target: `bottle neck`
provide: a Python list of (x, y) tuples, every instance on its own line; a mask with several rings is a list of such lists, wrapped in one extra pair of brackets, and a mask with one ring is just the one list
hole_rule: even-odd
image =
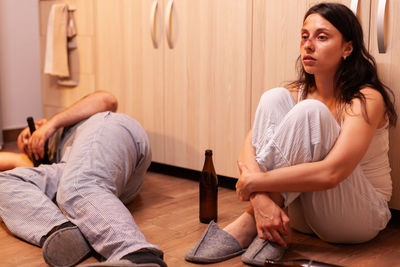
[(213, 163), (212, 156), (210, 155), (206, 155), (205, 162), (204, 161), (203, 171), (206, 171), (211, 172), (215, 174), (215, 171)]

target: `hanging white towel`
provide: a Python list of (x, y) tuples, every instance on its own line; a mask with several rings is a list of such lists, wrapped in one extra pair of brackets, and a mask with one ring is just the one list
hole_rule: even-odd
[(67, 4), (54, 4), (51, 8), (48, 21), (47, 32), (46, 49), (45, 60), (44, 73), (60, 77), (69, 77), (70, 75), (68, 61), (67, 33), (68, 15), (68, 8)]

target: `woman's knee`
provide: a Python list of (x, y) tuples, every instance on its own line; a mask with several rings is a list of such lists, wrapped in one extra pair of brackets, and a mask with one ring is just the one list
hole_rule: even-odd
[(293, 98), (288, 90), (284, 88), (278, 87), (279, 88), (274, 88), (267, 91), (263, 93), (260, 99), (259, 103), (259, 107), (266, 107), (277, 106), (288, 105), (288, 103), (290, 103), (294, 104), (294, 102)]
[(317, 100), (312, 99), (308, 99), (300, 102), (291, 110), (291, 116), (299, 117), (302, 119), (306, 119), (311, 117), (312, 116), (322, 120), (330, 119), (334, 119), (330, 111), (326, 105), (321, 102)]
[(295, 106), (287, 115), (286, 119), (286, 124), (290, 125), (296, 129), (300, 129), (304, 127), (308, 127), (315, 130), (312, 135), (325, 136), (323, 140), (327, 139), (330, 143), (335, 141), (340, 131), (340, 127), (337, 120), (331, 113), (327, 106), (321, 102), (317, 100), (310, 99), (302, 101)]

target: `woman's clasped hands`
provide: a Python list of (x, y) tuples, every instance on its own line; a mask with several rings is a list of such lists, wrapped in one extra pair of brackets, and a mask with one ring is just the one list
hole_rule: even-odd
[(254, 217), (256, 222), (257, 233), (259, 238), (275, 242), (285, 247), (287, 246), (287, 239), (283, 236), (287, 237), (289, 234), (289, 218), (283, 210), (264, 193), (258, 193), (251, 196), (251, 201), (254, 213)]

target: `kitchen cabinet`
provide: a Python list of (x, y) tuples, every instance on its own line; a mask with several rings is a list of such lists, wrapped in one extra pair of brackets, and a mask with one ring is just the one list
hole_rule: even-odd
[(153, 154), (153, 161), (201, 171), (204, 157), (204, 150), (209, 148), (214, 151), (214, 163), (218, 174), (235, 177), (238, 175), (236, 160), (246, 133), (250, 127), (250, 95), (252, 2), (244, 0), (239, 1), (219, 0), (186, 1), (182, 0), (167, 1), (157, 0), (142, 1), (138, 0), (96, 0), (96, 85), (98, 89), (112, 91), (117, 97), (120, 104), (119, 111), (127, 113), (140, 121), (148, 133), (152, 144)]
[[(96, 0), (95, 4), (96, 60), (96, 89), (112, 92), (117, 98), (119, 103), (118, 112), (126, 113), (138, 120), (147, 131), (152, 147), (153, 161), (164, 162), (165, 157), (164, 130), (164, 75), (163, 68), (165, 42), (157, 42), (158, 47), (154, 49), (151, 37), (150, 20), (152, 5), (153, 1), (123, 0)], [(163, 3), (158, 3), (154, 10), (154, 18), (152, 23), (162, 23), (160, 13), (163, 9)], [(157, 27), (157, 38), (161, 38), (161, 27)]]
[(253, 17), (253, 37), (252, 48), (253, 52), (252, 71), (252, 91), (251, 106), (252, 122), (254, 119), (255, 113), (260, 97), (266, 90), (285, 85), (285, 82), (289, 82), (296, 79), (295, 63), (299, 53), (300, 31), (304, 14), (306, 9), (306, 1), (299, 1), (283, 0), (279, 1), (267, 0), (254, 0)]
[(252, 1), (206, 0), (198, 1), (166, 0), (41, 0), (40, 5), (41, 45), (42, 63), (44, 59), (47, 21), (51, 5), (57, 3), (67, 3), (76, 6), (75, 16), (78, 34), (77, 38), (80, 60), (80, 84), (74, 88), (65, 88), (56, 84), (56, 79), (47, 75), (42, 75), (44, 115), (48, 117), (56, 113), (88, 93), (98, 90), (110, 91), (118, 98), (119, 104), (118, 112), (126, 113), (139, 121), (148, 132), (153, 152), (153, 161), (201, 171), (205, 149), (212, 149), (214, 153), (214, 161), (218, 174), (235, 177), (238, 175), (236, 160), (246, 133), (250, 127), (250, 110), (252, 19)]
[[(375, 58), (378, 68), (378, 74), (384, 84), (393, 90), (396, 98), (395, 106), (399, 115), (400, 113), (400, 31), (400, 26), (398, 22), (398, 17), (400, 13), (400, 1), (394, 1), (372, 0), (371, 5), (370, 35), (369, 46), (369, 51)], [(393, 193), (390, 203), (390, 207), (396, 209), (400, 209), (400, 152), (398, 148), (400, 147), (400, 126), (398, 121), (397, 126), (390, 130), (390, 149), (389, 154), (392, 171)], [(382, 29), (381, 34), (378, 33), (379, 27), (378, 25), (382, 25)], [(382, 45), (380, 51), (378, 44), (380, 41)], [(379, 42), (379, 37), (382, 37)]]
[(172, 138), (166, 141), (166, 162), (172, 165), (176, 164), (194, 169), (201, 170), (203, 164), (204, 150), (210, 147), (214, 152), (214, 163), (218, 174), (236, 177), (238, 173), (236, 165), (236, 160), (246, 133), (250, 126), (249, 101), (250, 95), (251, 47), (251, 1), (212, 0), (192, 1), (181, 0), (176, 2), (175, 22), (177, 35), (173, 47), (166, 50), (165, 59), (165, 87), (166, 99), (165, 128), (166, 138)]

